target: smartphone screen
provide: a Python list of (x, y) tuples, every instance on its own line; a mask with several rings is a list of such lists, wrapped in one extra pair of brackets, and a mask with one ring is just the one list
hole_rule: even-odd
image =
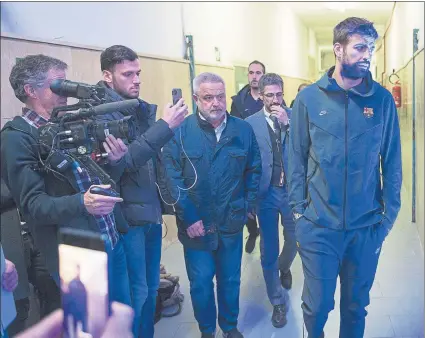
[(177, 103), (182, 97), (182, 90), (179, 88), (174, 88), (172, 91), (172, 93), (173, 105), (177, 104)]
[(106, 322), (109, 315), (108, 274), (107, 266), (108, 262), (104, 242), (100, 234), (72, 229), (61, 229), (59, 233), (59, 261), (62, 301), (62, 306), (64, 313), (64, 338), (93, 338), (100, 337)]

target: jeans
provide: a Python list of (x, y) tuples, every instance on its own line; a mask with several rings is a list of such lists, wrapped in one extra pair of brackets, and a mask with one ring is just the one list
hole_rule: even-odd
[(153, 338), (154, 334), (154, 320), (156, 305), (156, 300), (159, 286), (160, 276), (160, 267), (162, 240), (162, 224), (148, 224), (141, 226), (131, 226), (128, 231), (124, 236), (124, 241), (131, 292), (132, 305), (134, 312), (133, 333), (136, 338)]
[[(295, 235), (295, 226), (288, 200), (288, 195), (286, 187), (277, 187), (271, 186), (265, 198), (260, 201), (258, 209), (258, 216), (260, 227), (260, 240), (261, 262), (268, 295), (270, 301), (272, 305), (286, 304), (288, 299), (288, 293), (281, 285), (279, 277), (279, 270), (285, 273), (288, 272), (297, 253), (297, 249)], [(284, 246), (279, 257), (279, 213), (283, 222)]]
[(223, 332), (227, 332), (236, 327), (239, 313), (239, 301), (241, 270), (242, 248), (242, 231), (235, 234), (226, 234), (220, 233), (219, 240), (218, 249), (214, 251), (206, 251), (193, 249), (186, 247), (184, 249), (185, 260), (187, 272), (190, 283), (190, 290), (194, 314), (202, 333), (211, 333), (215, 332), (217, 315), (215, 299), (213, 279), (216, 275), (217, 287), (218, 313), (218, 323)]
[(109, 291), (109, 296), (110, 302), (114, 301), (122, 303), (127, 305), (131, 305), (129, 281), (126, 258), (124, 247), (124, 241), (122, 235), (120, 235), (120, 239), (112, 251), (111, 246), (109, 242), (106, 243), (106, 251), (108, 255), (108, 269)]
[(365, 308), (370, 304), (369, 293), (373, 284), (385, 231), (380, 224), (352, 230), (340, 231), (318, 226), (301, 216), (296, 222), (296, 237), (299, 244), (299, 253), (302, 260), (305, 279), (302, 297), (302, 305), (304, 320), (309, 338), (317, 338), (322, 337), (328, 314), (334, 307), (334, 296), (338, 274), (340, 278), (341, 288), (340, 313), (340, 338), (362, 338), (364, 334), (366, 312)]

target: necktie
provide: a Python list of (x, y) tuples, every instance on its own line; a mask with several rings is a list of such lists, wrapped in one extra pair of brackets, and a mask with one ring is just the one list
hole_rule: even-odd
[(274, 127), (274, 131), (276, 135), (278, 138), (279, 140), (280, 138), (281, 133), (280, 124), (278, 120), (277, 117), (273, 116), (270, 116), (270, 117), (273, 122)]

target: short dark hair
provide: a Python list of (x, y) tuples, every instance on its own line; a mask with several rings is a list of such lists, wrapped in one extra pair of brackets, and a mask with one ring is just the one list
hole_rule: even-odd
[(253, 64), (257, 64), (262, 66), (263, 70), (263, 74), (267, 73), (266, 72), (266, 69), (264, 64), (261, 62), (257, 60), (252, 61), (249, 65), (248, 68)]
[(25, 91), (24, 86), (28, 84), (35, 86), (42, 86), (46, 80), (48, 71), (52, 69), (66, 70), (68, 66), (66, 63), (58, 59), (42, 54), (36, 55), (29, 55), (21, 59), (19, 59), (13, 67), (9, 77), (9, 81), (14, 91), (15, 95), (21, 102), (25, 103), (28, 97)]
[(104, 50), (101, 54), (100, 60), (101, 64), (101, 71), (107, 70), (112, 71), (116, 65), (121, 63), (125, 61), (135, 61), (138, 57), (137, 53), (131, 49), (125, 46), (121, 45), (114, 45)]
[(378, 38), (378, 34), (376, 30), (373, 25), (373, 23), (365, 19), (356, 17), (349, 17), (335, 26), (333, 33), (333, 44), (339, 43), (344, 46), (349, 42), (349, 39), (352, 35), (357, 34), (364, 36), (370, 36), (376, 40)]
[(266, 86), (275, 85), (279, 85), (282, 89), (283, 91), (283, 85), (284, 85), (282, 77), (280, 75), (273, 73), (267, 73), (260, 78), (259, 85), (259, 89), (260, 93), (263, 93)]

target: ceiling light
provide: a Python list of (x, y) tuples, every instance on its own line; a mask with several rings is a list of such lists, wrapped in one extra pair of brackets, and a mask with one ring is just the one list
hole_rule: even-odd
[(344, 12), (347, 10), (352, 9), (357, 7), (357, 4), (356, 4), (352, 2), (327, 2), (326, 4), (325, 2), (325, 7), (331, 10), (342, 12)]

